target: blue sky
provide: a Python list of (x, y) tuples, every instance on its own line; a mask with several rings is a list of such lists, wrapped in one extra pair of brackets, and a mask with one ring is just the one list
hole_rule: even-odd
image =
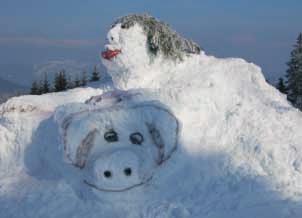
[(102, 48), (106, 32), (113, 20), (117, 17), (131, 13), (142, 13), (146, 12), (170, 24), (173, 28), (184, 36), (192, 39), (200, 44), (207, 53), (220, 57), (242, 57), (261, 66), (267, 79), (274, 80), (284, 74), (289, 55), (298, 33), (302, 31), (302, 0), (296, 0), (252, 0), (219, 0), (172, 0), (149, 0), (134, 0), (130, 1), (122, 0), (71, 0), (25, 0), (0, 0), (0, 77), (12, 79), (19, 78), (21, 83), (30, 83), (34, 65), (53, 60), (77, 60), (95, 63), (99, 62), (98, 55)]

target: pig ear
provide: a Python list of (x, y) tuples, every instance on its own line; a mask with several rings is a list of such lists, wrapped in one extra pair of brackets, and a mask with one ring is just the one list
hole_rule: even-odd
[(87, 111), (88, 110), (88, 106), (84, 104), (80, 103), (73, 103), (62, 106), (58, 107), (55, 112), (54, 117), (55, 122), (58, 124), (61, 141), (61, 149), (64, 153), (65, 160), (70, 163), (77, 167), (82, 168), (85, 166), (88, 155), (92, 147), (96, 131), (97, 130), (87, 130), (86, 135), (83, 139), (76, 142), (70, 141), (70, 138), (68, 138), (68, 131), (73, 120), (76, 116)]
[(83, 168), (85, 167), (88, 156), (90, 153), (91, 149), (92, 149), (95, 138), (97, 131), (97, 129), (94, 129), (90, 131), (86, 136), (80, 143), (77, 147), (76, 150), (75, 156), (73, 160), (73, 165), (82, 169)]
[(157, 114), (153, 113), (152, 120), (146, 123), (150, 135), (153, 142), (156, 146), (158, 150), (158, 155), (157, 162), (159, 166), (161, 164), (171, 157), (172, 153), (177, 149), (179, 130), (180, 132), (180, 125), (178, 120), (173, 113), (166, 109), (157, 107), (155, 109), (156, 113)]

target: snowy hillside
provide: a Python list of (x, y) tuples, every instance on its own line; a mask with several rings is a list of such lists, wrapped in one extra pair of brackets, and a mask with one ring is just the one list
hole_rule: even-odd
[(102, 55), (102, 60), (114, 82), (114, 88), (80, 88), (61, 93), (55, 93), (39, 96), (24, 96), (11, 99), (0, 107), (0, 205), (1, 217), (69, 217), (188, 218), (252, 218), (256, 217), (279, 218), (300, 218), (302, 214), (302, 131), (302, 114), (288, 103), (285, 96), (266, 83), (260, 68), (241, 59), (219, 59), (205, 54), (195, 43), (180, 36), (166, 25), (149, 16), (131, 15), (117, 19), (107, 34), (108, 43)]

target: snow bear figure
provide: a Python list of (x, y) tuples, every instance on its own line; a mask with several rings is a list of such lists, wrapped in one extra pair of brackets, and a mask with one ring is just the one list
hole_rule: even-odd
[(139, 94), (135, 93), (119, 91), (112, 91), (99, 96), (93, 97), (85, 103), (78, 104), (71, 104), (64, 106), (57, 111), (55, 117), (59, 124), (65, 160), (83, 172), (83, 182), (87, 185), (92, 188), (94, 192), (121, 192), (130, 190), (148, 183), (157, 167), (169, 159), (177, 147), (178, 139), (179, 125), (178, 121), (171, 111), (159, 102), (155, 101), (145, 101), (139, 100)]

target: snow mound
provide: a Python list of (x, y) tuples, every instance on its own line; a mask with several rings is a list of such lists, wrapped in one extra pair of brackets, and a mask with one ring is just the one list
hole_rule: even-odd
[(14, 171), (13, 168), (23, 167), (24, 152), (28, 144), (30, 144), (32, 135), (41, 122), (51, 116), (57, 106), (72, 102), (83, 102), (90, 98), (93, 95), (100, 95), (104, 90), (89, 88), (78, 88), (65, 92), (57, 93), (53, 93), (37, 96), (29, 95), (12, 98), (3, 104), (0, 105), (0, 145), (0, 164), (1, 174), (6, 174)]
[(165, 58), (165, 55), (160, 53), (153, 57), (145, 43), (148, 37), (145, 33), (143, 26), (134, 20), (134, 24), (129, 28), (123, 28), (123, 22), (116, 22), (108, 33), (108, 44), (104, 46), (108, 50), (118, 49), (122, 52), (110, 60), (102, 60), (112, 76), (115, 86), (121, 89), (135, 89), (142, 88), (153, 90), (154, 95), (170, 107), (183, 124), (182, 139), (182, 145), (188, 154), (193, 156), (224, 155), (224, 161), (217, 161), (218, 175), (223, 175), (227, 172), (243, 178), (248, 177), (263, 180), (270, 188), (285, 198), (289, 197), (293, 198), (301, 196), (301, 178), (302, 132), (297, 130), (301, 127), (302, 116), (299, 111), (291, 107), (284, 96), (266, 82), (260, 68), (253, 64), (237, 58), (220, 59), (207, 55), (202, 51), (200, 55), (196, 54), (185, 55), (183, 60), (173, 60)]
[[(156, 53), (152, 52), (152, 40), (148, 39), (149, 18), (153, 27), (163, 26), (159, 21), (149, 16), (136, 15), (118, 19), (108, 32), (106, 50), (115, 56), (102, 60), (113, 80), (116, 91), (104, 93), (103, 89), (88, 88), (42, 96), (26, 96), (13, 99), (1, 106), (0, 131), (0, 158), (1, 163), (0, 190), (0, 212), (5, 211), (3, 217), (133, 217), (156, 218), (167, 217), (177, 218), (222, 217), (226, 218), (279, 217), (300, 218), (302, 213), (302, 131), (302, 114), (288, 103), (285, 96), (266, 83), (260, 68), (241, 59), (219, 59), (202, 53), (170, 49), (171, 56), (181, 54), (182, 58), (168, 58), (164, 48), (160, 46)], [(177, 148), (163, 164), (159, 161), (168, 151), (172, 151), (176, 119), (183, 126), (178, 133)], [(155, 28), (151, 31), (159, 36), (158, 40), (170, 38), (176, 44), (180, 37), (170, 37), (170, 31), (157, 32), (162, 28)], [(160, 130), (153, 137), (146, 123), (158, 124)], [(139, 144), (144, 139), (147, 147), (130, 147), (131, 140)], [(124, 189), (140, 183), (147, 178), (147, 182), (137, 188)], [(172, 146), (166, 151), (161, 144)], [(16, 209), (15, 202), (22, 202)], [(155, 45), (164, 46), (164, 41)], [(133, 110), (133, 105), (138, 105), (138, 109)], [(153, 105), (145, 109), (143, 105)]]

